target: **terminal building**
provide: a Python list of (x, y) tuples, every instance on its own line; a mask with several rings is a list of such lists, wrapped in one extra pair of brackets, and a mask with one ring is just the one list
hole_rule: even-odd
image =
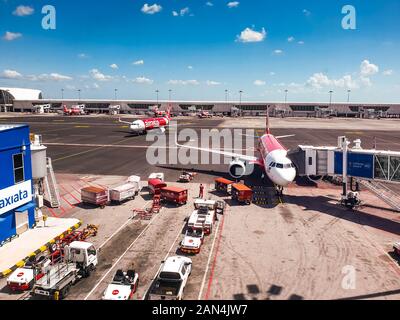
[(132, 114), (143, 114), (156, 106), (161, 110), (165, 110), (171, 106), (173, 114), (180, 114), (184, 115), (200, 111), (207, 111), (213, 114), (252, 116), (264, 116), (268, 107), (273, 116), (300, 117), (324, 117), (328, 116), (349, 117), (358, 117), (362, 118), (373, 117), (400, 117), (400, 104), (360, 103), (339, 103), (275, 102), (270, 101), (254, 102), (244, 101), (240, 102), (236, 101), (175, 101), (141, 100), (116, 100), (72, 99), (43, 99), (42, 92), (38, 90), (11, 88), (0, 88), (0, 111), (17, 112), (35, 112), (39, 106), (47, 105), (51, 111), (61, 111), (64, 105), (68, 107), (75, 105), (84, 105), (87, 112), (92, 113), (109, 113), (110, 107), (118, 105), (121, 113)]
[(36, 205), (33, 200), (32, 191), (32, 172), (31, 155), (29, 127), (26, 125), (0, 125), (0, 162), (1, 166), (0, 171), (0, 246), (22, 233), (35, 226), (35, 209)]

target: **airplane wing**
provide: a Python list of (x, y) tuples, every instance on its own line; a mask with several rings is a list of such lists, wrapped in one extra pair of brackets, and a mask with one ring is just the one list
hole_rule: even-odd
[(119, 118), (119, 123), (122, 123), (131, 125), (132, 123), (131, 122), (123, 121)]
[(178, 147), (183, 148), (205, 152), (222, 155), (229, 158), (233, 158), (245, 161), (254, 162), (258, 162), (259, 158), (252, 156), (223, 151), (224, 150), (209, 149), (190, 146), (178, 144), (177, 137), (177, 135), (175, 135), (175, 142)]
[(277, 136), (274, 138), (278, 139), (282, 139), (287, 138), (294, 137), (297, 135), (287, 135), (283, 136)]

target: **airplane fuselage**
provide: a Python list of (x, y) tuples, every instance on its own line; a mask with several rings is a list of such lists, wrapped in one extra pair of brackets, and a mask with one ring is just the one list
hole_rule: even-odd
[(144, 133), (151, 130), (164, 128), (169, 125), (170, 121), (168, 117), (164, 117), (160, 118), (150, 118), (141, 120), (137, 120), (133, 122), (130, 125), (130, 131), (137, 134)]

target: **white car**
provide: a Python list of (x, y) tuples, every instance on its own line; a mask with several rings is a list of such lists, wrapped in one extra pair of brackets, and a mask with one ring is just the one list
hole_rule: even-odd
[(132, 270), (128, 270), (127, 272), (123, 272), (122, 270), (118, 270), (115, 275), (111, 284), (109, 284), (103, 295), (102, 300), (132, 300), (133, 296), (137, 290), (139, 281), (139, 274)]
[(180, 247), (180, 251), (184, 253), (192, 254), (196, 254), (200, 253), (201, 247), (204, 241), (204, 231), (202, 230), (198, 230), (188, 229), (186, 232), (184, 239), (181, 242)]

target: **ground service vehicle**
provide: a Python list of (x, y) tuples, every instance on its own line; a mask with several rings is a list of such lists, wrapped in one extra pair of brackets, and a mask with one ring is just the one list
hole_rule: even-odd
[(132, 200), (134, 199), (136, 194), (138, 191), (135, 184), (127, 183), (123, 184), (125, 185), (118, 186), (111, 189), (110, 192), (109, 197), (110, 195), (110, 200), (114, 202), (120, 203), (127, 200), (131, 199)]
[(109, 284), (103, 295), (102, 300), (131, 300), (134, 294), (137, 290), (139, 281), (139, 275), (133, 270), (129, 270), (126, 272), (118, 269), (115, 275), (111, 284)]
[(160, 271), (157, 276), (150, 289), (148, 295), (148, 300), (182, 300), (185, 287), (192, 270), (192, 261), (190, 258), (179, 256), (169, 257), (166, 261), (165, 260), (162, 264)]
[(196, 254), (200, 253), (201, 247), (204, 241), (204, 233), (202, 230), (198, 230), (188, 229), (185, 234), (185, 238), (181, 241), (180, 246), (180, 251), (184, 253), (191, 254)]
[(177, 205), (184, 205), (187, 203), (188, 199), (188, 191), (189, 190), (176, 187), (162, 187), (160, 191), (160, 196), (162, 201), (165, 201), (170, 203), (174, 203)]
[(192, 181), (196, 175), (195, 173), (191, 172), (183, 171), (179, 178), (179, 182), (183, 183), (187, 183)]
[(43, 255), (38, 262), (32, 261), (28, 261), (24, 267), (16, 269), (7, 279), (7, 285), (10, 290), (14, 292), (18, 292), (31, 290), (33, 286), (34, 282), (40, 279), (44, 276), (43, 269), (50, 265), (51, 261), (50, 259), (46, 259)]
[(232, 185), (234, 182), (224, 178), (219, 178), (215, 180), (215, 190), (222, 193), (231, 194)]
[(93, 244), (86, 242), (79, 242), (77, 241), (72, 243), (64, 248), (64, 256), (61, 261), (44, 269), (44, 276), (35, 283), (31, 292), (32, 296), (44, 297), (50, 299), (59, 300), (65, 298), (73, 285), (82, 278), (89, 277), (92, 271), (96, 268), (98, 261), (97, 251), (93, 245)]
[(108, 204), (109, 200), (109, 193), (107, 189), (98, 187), (90, 186), (92, 187), (88, 187), (81, 189), (81, 199), (83, 203), (91, 204), (92, 205), (99, 206), (103, 208)]
[(250, 205), (252, 202), (253, 197), (253, 193), (252, 189), (251, 189), (245, 185), (241, 184), (233, 184), (232, 187), (232, 200), (236, 201), (241, 204), (245, 204)]
[(207, 235), (212, 234), (213, 224), (215, 220), (216, 212), (216, 202), (212, 200), (207, 200), (199, 199), (195, 201), (195, 209), (189, 218), (188, 223), (188, 227), (194, 230), (202, 230)]
[(148, 182), (148, 187), (150, 194), (157, 195), (161, 193), (161, 189), (168, 186), (167, 185), (167, 184), (161, 180), (159, 179), (149, 179)]

